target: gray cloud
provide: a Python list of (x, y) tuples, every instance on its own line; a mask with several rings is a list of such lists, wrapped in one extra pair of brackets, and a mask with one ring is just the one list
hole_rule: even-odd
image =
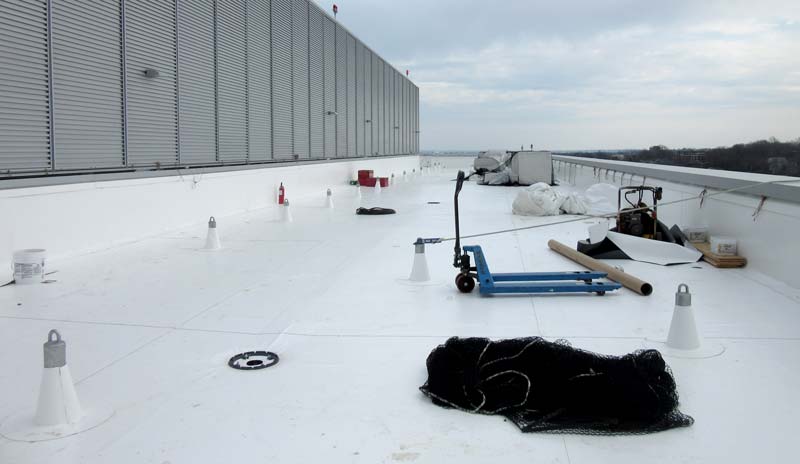
[(671, 146), (714, 146), (770, 137), (797, 138), (800, 132), (800, 1), (686, 1), (650, 2), (629, 0), (540, 2), (519, 0), (490, 3), (469, 0), (419, 1), (348, 0), (338, 2), (341, 22), (400, 69), (409, 68), (421, 94), (421, 143), (422, 149), (508, 147), (531, 143), (553, 149), (637, 147), (661, 143)]

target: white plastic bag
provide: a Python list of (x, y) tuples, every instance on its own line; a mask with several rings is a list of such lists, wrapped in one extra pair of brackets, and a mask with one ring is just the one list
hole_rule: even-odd
[(585, 195), (588, 205), (588, 210), (593, 214), (609, 214), (617, 212), (617, 203), (618, 187), (612, 184), (600, 183), (591, 186), (585, 191)]
[(519, 192), (512, 205), (512, 212), (517, 215), (530, 216), (548, 216), (560, 214), (560, 209), (564, 201), (564, 197), (546, 183), (537, 183), (525, 188)]
[(481, 184), (486, 185), (507, 185), (511, 183), (508, 169), (504, 169), (499, 172), (489, 172), (484, 175)]
[(561, 210), (566, 214), (582, 215), (587, 214), (589, 208), (586, 203), (580, 195), (574, 192), (569, 192), (565, 197), (563, 202), (561, 206)]

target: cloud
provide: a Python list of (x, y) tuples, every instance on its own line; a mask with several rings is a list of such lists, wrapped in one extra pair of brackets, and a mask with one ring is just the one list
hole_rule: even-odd
[(422, 148), (473, 148), (520, 145), (515, 139), (534, 139), (554, 149), (630, 147), (656, 144), (714, 146), (773, 136), (795, 139), (800, 134), (796, 123), (800, 101), (800, 2), (771, 0), (758, 1), (650, 2), (627, 0), (542, 2), (521, 0), (485, 3), (469, 0), (409, 1), (400, 3), (352, 0), (339, 3), (341, 21), (398, 67), (411, 69), (413, 79), (420, 88)]

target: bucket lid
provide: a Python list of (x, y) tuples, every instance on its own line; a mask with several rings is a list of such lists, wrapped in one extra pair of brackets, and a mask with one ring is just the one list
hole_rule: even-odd
[(33, 257), (38, 258), (43, 257), (46, 252), (46, 249), (36, 248), (32, 248), (28, 249), (24, 249), (13, 251), (13, 256), (15, 259), (20, 258), (24, 258)]

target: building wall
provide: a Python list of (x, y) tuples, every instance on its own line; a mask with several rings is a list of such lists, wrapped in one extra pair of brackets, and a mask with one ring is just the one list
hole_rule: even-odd
[[(332, 189), (335, 201), (344, 209), (355, 198), (356, 188), (347, 182), (357, 178), (357, 170), (370, 169), (378, 176), (399, 178), (402, 174), (419, 168), (419, 155), (312, 162), (210, 172), (181, 170), (183, 175), (175, 175), (121, 180), (72, 183), (0, 190), (0, 215), (8, 225), (0, 228), (0, 284), (8, 281), (13, 250), (29, 248), (46, 248), (49, 259), (54, 260), (57, 268), (56, 260), (139, 240), (185, 227), (204, 225), (210, 216), (215, 216), (222, 226), (225, 216), (256, 210), (261, 217), (278, 218), (277, 189), (282, 182), (286, 188), (286, 195), (299, 218), (307, 214), (321, 214), (327, 189)], [(86, 178), (96, 176), (76, 176)]]
[[(403, 145), (399, 140), (416, 140), (418, 88), (390, 65), (383, 60), (314, 3), (307, 0), (123, 0), (98, 2), (87, 0), (0, 1), (0, 143), (0, 178), (29, 174), (238, 164), (417, 153), (416, 143)], [(380, 147), (380, 128), (385, 128), (392, 141)], [(393, 90), (384, 92), (376, 80), (384, 77)], [(144, 75), (149, 68), (159, 73), (156, 77)]]

